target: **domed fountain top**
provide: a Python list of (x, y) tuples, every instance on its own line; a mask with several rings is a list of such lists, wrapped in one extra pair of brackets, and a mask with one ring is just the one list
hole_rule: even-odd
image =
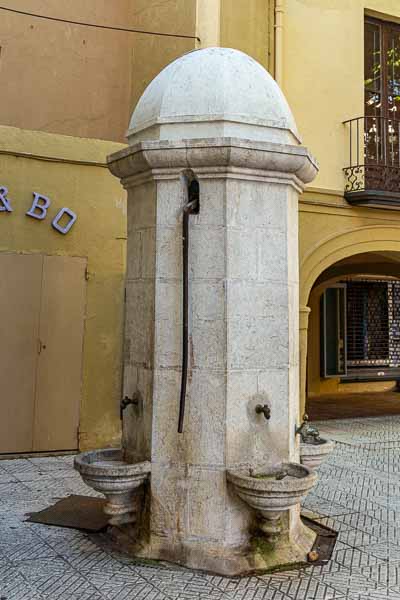
[(140, 99), (133, 113), (127, 135), (130, 144), (145, 140), (172, 140), (194, 138), (236, 137), (257, 141), (298, 144), (299, 137), (294, 119), (285, 97), (272, 77), (260, 64), (249, 56), (237, 50), (225, 48), (208, 48), (188, 53), (168, 65), (149, 85)]

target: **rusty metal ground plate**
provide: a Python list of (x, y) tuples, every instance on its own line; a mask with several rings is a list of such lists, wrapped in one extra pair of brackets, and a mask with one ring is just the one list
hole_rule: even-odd
[(90, 532), (99, 532), (105, 529), (108, 523), (107, 515), (103, 512), (103, 507), (106, 501), (100, 498), (78, 495), (72, 495), (61, 500), (41, 511), (29, 514), (28, 522), (39, 523), (54, 526), (72, 528)]
[(315, 565), (319, 565), (326, 564), (331, 559), (335, 546), (336, 541), (338, 534), (336, 531), (308, 517), (301, 515), (302, 522), (309, 528), (313, 530), (317, 535), (317, 536), (310, 554), (315, 553), (316, 559), (311, 562)]

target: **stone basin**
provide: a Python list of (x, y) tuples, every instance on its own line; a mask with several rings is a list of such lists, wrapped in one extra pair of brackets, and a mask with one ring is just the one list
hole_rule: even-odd
[(248, 469), (240, 469), (227, 472), (227, 479), (232, 485), (237, 495), (260, 516), (259, 526), (270, 542), (276, 542), (281, 532), (281, 517), (282, 513), (300, 503), (314, 486), (317, 480), (317, 475), (307, 466), (295, 463), (283, 463), (270, 467), (260, 468), (256, 470)]
[(136, 463), (131, 463), (125, 460), (125, 451), (120, 448), (89, 451), (78, 455), (74, 458), (74, 467), (80, 474), (84, 482), (94, 490), (103, 494), (106, 498), (107, 502), (104, 508), (105, 513), (110, 516), (109, 522), (112, 526), (136, 522), (138, 513), (140, 511), (143, 495), (143, 484), (150, 478), (151, 468), (151, 463), (147, 461)]
[(333, 450), (335, 446), (335, 442), (321, 438), (320, 443), (316, 444), (311, 444), (302, 442), (300, 445), (300, 458), (301, 464), (315, 471), (317, 471), (320, 466)]

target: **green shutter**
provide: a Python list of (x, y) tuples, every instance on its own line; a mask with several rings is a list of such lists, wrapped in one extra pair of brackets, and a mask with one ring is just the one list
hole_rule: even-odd
[(321, 297), (320, 313), (321, 355), (320, 366), (321, 364), (321, 376), (325, 378), (328, 377), (337, 377), (346, 374), (346, 284), (339, 284), (326, 289)]

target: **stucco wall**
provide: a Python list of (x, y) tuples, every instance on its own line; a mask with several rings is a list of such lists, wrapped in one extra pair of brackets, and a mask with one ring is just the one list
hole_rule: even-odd
[(257, 60), (272, 73), (273, 69), (273, 0), (197, 0), (197, 34), (201, 40), (196, 47), (203, 47), (218, 46), (237, 49), (250, 55)]
[[(0, 126), (0, 185), (8, 187), (13, 213), (0, 212), (0, 252), (38, 253), (87, 257), (88, 263), (87, 301), (83, 361), (83, 387), (80, 426), (80, 448), (84, 449), (116, 443), (119, 435), (119, 412), (126, 235), (126, 201), (125, 194), (118, 181), (112, 176), (104, 165), (106, 155), (124, 147), (120, 144), (22, 130)], [(51, 220), (61, 207), (68, 207), (78, 215), (78, 220), (67, 235), (60, 234), (51, 227)], [(46, 220), (40, 221), (25, 215), (31, 205), (33, 191), (47, 195), (52, 201)]]
[[(196, 41), (92, 28), (30, 17), (0, 10), (0, 42), (1, 48), (0, 69), (2, 84), (0, 103), (1, 124), (63, 134), (123, 141), (130, 114), (139, 97), (150, 80), (163, 67), (176, 57), (194, 48)], [(9, 7), (63, 19), (160, 32), (168, 32), (195, 35), (196, 0), (166, 0), (162, 2), (145, 0), (120, 0), (113, 2), (106, 0), (68, 0), (60, 2), (14, 0)]]
[(230, 47), (238, 49), (250, 55), (257, 60), (267, 69), (271, 69), (272, 41), (270, 37), (271, 31), (271, 17), (270, 4), (269, 0), (221, 0), (221, 34), (220, 45), (223, 47)]

